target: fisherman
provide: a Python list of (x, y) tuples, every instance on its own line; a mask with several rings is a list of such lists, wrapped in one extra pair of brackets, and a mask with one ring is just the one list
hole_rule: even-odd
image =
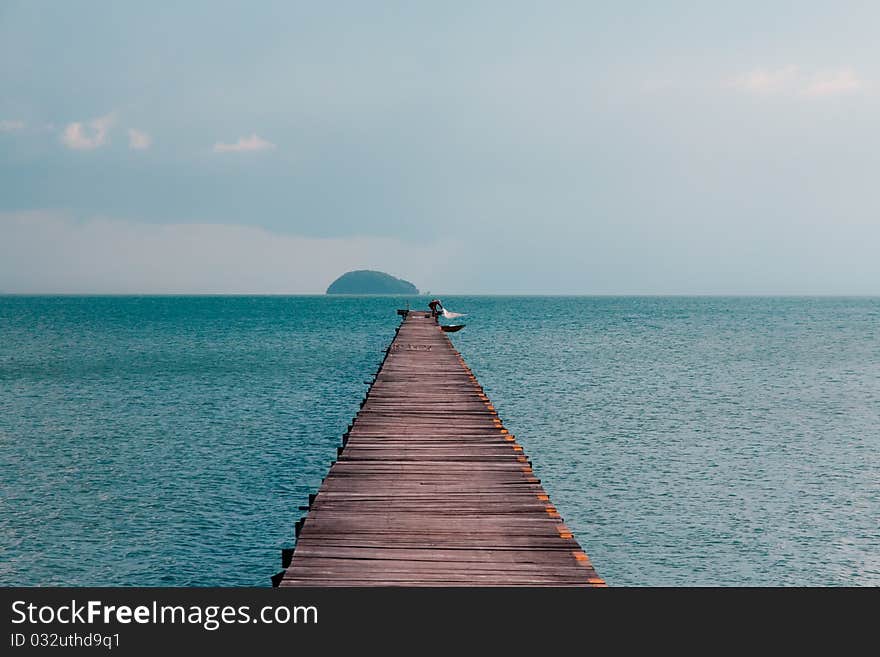
[(443, 311), (443, 305), (439, 299), (434, 299), (428, 304), (430, 309), (432, 313), (432, 317), (437, 318)]

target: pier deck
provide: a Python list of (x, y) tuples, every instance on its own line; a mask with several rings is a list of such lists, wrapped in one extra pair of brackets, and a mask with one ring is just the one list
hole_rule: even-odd
[(297, 525), (298, 536), (294, 552), (284, 551), (282, 561), (286, 569), (273, 580), (279, 586), (604, 586), (602, 580), (549, 499), (515, 438), (507, 431), (471, 371), (429, 313), (411, 311), (405, 316), (334, 464), (310, 504), (307, 515)]

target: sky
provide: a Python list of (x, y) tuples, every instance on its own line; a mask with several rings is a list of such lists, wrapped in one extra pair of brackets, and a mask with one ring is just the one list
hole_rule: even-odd
[(169, 4), (0, 0), (0, 293), (321, 293), (341, 272), (363, 268), (385, 270), (437, 294), (880, 294), (880, 3), (872, 2), (519, 2), (193, 2)]

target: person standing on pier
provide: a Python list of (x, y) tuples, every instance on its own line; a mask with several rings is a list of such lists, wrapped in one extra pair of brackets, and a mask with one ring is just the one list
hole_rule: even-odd
[(430, 309), (432, 313), (432, 317), (436, 318), (442, 313), (443, 309), (443, 305), (439, 299), (434, 299), (428, 304)]

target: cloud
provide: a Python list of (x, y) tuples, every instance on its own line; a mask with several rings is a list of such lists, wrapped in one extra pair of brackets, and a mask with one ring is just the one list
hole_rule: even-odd
[(815, 98), (833, 96), (861, 91), (868, 87), (868, 83), (851, 69), (829, 69), (813, 72), (805, 72), (795, 66), (788, 66), (774, 70), (758, 69), (738, 75), (727, 81), (727, 86), (747, 93), (769, 95), (774, 94)]
[(255, 133), (248, 137), (239, 138), (237, 142), (231, 143), (216, 142), (212, 150), (217, 153), (230, 152), (245, 152), (271, 150), (276, 148), (276, 145), (259, 137)]
[(0, 133), (7, 132), (16, 132), (25, 129), (25, 122), (18, 120), (0, 120)]
[(863, 90), (868, 86), (866, 81), (862, 79), (851, 69), (843, 69), (835, 71), (824, 71), (816, 73), (809, 82), (803, 92), (805, 95), (813, 97), (831, 96), (856, 92)]
[(796, 82), (800, 74), (797, 67), (790, 66), (775, 70), (758, 69), (737, 76), (729, 81), (729, 85), (740, 90), (753, 93), (772, 93), (790, 89)]
[(152, 143), (152, 139), (150, 135), (137, 129), (132, 128), (128, 130), (129, 140), (129, 148), (135, 150), (144, 150), (150, 148)]
[(420, 289), (428, 289), (450, 262), (448, 255), (462, 248), (455, 243), (407, 244), (395, 239), (362, 237), (312, 238), (277, 233), (253, 226), (210, 224), (150, 224), (111, 219), (75, 220), (61, 212), (31, 212), (0, 213), (0, 280), (5, 293), (237, 293), (274, 294), (321, 293), (340, 274), (353, 269), (379, 269), (414, 282)]
[(76, 150), (93, 150), (107, 144), (109, 131), (115, 121), (115, 115), (111, 113), (104, 116), (93, 119), (87, 125), (81, 122), (69, 123), (62, 132), (61, 142), (69, 148)]

